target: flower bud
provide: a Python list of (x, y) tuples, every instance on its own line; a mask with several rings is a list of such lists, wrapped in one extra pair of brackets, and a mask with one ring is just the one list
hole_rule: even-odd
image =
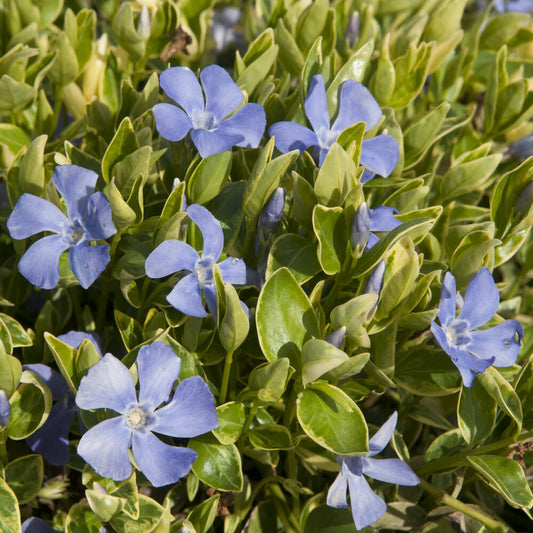
[(370, 276), (364, 288), (363, 293), (373, 293), (379, 295), (381, 291), (383, 284), (386, 262), (385, 260), (382, 260), (376, 267)]
[(325, 340), (337, 348), (339, 348), (345, 335), (346, 331), (346, 327), (342, 325), (342, 327), (332, 332)]
[(533, 181), (530, 181), (524, 188), (520, 194), (516, 202), (513, 212), (514, 216), (520, 216), (525, 217), (531, 208), (533, 203)]
[(150, 37), (151, 33), (151, 23), (149, 10), (147, 6), (143, 4), (141, 10), (138, 20), (137, 25), (137, 33), (141, 39), (146, 40)]
[(267, 204), (264, 207), (260, 215), (258, 223), (258, 231), (256, 240), (255, 251), (256, 255), (258, 255), (261, 249), (261, 247), (278, 227), (283, 211), (285, 204), (285, 189), (282, 187), (278, 187)]
[(350, 240), (353, 249), (355, 249), (360, 254), (365, 248), (368, 242), (370, 231), (371, 220), (370, 219), (370, 211), (366, 202), (362, 202), (352, 220)]
[(0, 428), (4, 428), (8, 424), (10, 416), (11, 410), (9, 400), (5, 391), (0, 389)]

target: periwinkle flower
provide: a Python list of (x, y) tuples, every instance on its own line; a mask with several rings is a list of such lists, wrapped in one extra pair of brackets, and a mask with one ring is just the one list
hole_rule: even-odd
[[(36, 431), (25, 439), (31, 450), (41, 455), (50, 465), (60, 466), (68, 463), (70, 457), (68, 436), (74, 415), (77, 410), (74, 397), (63, 376), (54, 370), (43, 364), (24, 364), (24, 369), (31, 370), (40, 376), (45, 382), (52, 394), (53, 404), (48, 417), (44, 424)], [(102, 356), (99, 336), (95, 333), (89, 333), (77, 331), (71, 331), (56, 338), (76, 349), (80, 346), (83, 340), (87, 339), (93, 343), (99, 355)]]
[(258, 225), (255, 248), (255, 254), (259, 255), (261, 248), (268, 240), (271, 235), (277, 228), (281, 219), (285, 204), (285, 189), (282, 187), (278, 187), (262, 210), (258, 221)]
[(336, 508), (348, 508), (347, 497), (347, 490), (349, 489), (353, 519), (357, 530), (363, 529), (377, 521), (385, 514), (387, 507), (385, 501), (372, 491), (364, 476), (380, 481), (401, 485), (413, 486), (419, 484), (419, 479), (411, 468), (400, 459), (370, 459), (385, 448), (392, 437), (397, 423), (397, 411), (393, 414), (369, 441), (369, 452), (364, 456), (337, 456), (336, 459), (342, 469), (328, 491), (327, 500), (327, 505)]
[(494, 9), (500, 13), (511, 12), (526, 13), (530, 13), (533, 9), (533, 0), (494, 0)]
[(171, 67), (160, 74), (160, 84), (165, 93), (181, 107), (167, 103), (156, 104), (153, 109), (157, 129), (161, 136), (170, 141), (178, 141), (184, 138), (189, 132), (192, 140), (202, 158), (221, 153), (235, 146), (256, 148), (259, 144), (266, 125), (266, 116), (262, 105), (248, 102), (228, 118), (243, 102), (244, 95), (228, 73), (219, 65), (210, 65), (200, 72), (201, 87), (193, 71), (186, 67)]
[(371, 232), (377, 231), (379, 232), (386, 231), (390, 231), (402, 224), (394, 215), (399, 213), (397, 209), (387, 206), (380, 206), (370, 210), (370, 231), (366, 247), (367, 250), (374, 246), (379, 240), (377, 236)]
[(5, 391), (0, 389), (0, 429), (2, 429), (8, 424), (11, 412), (10, 402)]
[[(319, 167), (321, 166), (331, 146), (345, 129), (359, 122), (365, 122), (367, 131), (373, 128), (379, 123), (382, 116), (382, 112), (378, 104), (366, 87), (354, 80), (348, 80), (344, 82), (341, 88), (338, 116), (331, 127), (327, 103), (327, 98), (324, 80), (321, 75), (315, 75), (312, 79), (309, 91), (304, 103), (305, 112), (313, 130), (294, 122), (283, 121), (273, 124), (269, 130), (269, 135), (275, 137), (275, 145), (282, 153), (297, 149), (301, 152), (311, 146), (317, 147)], [(387, 177), (393, 171), (397, 164), (399, 156), (399, 146), (395, 138), (387, 134), (383, 134), (363, 141), (361, 147), (360, 164), (371, 172)]]
[(514, 142), (509, 145), (506, 151), (509, 155), (521, 159), (525, 159), (532, 155), (533, 155), (533, 134), (530, 134)]
[(369, 239), (371, 222), (370, 215), (370, 210), (366, 202), (362, 202), (358, 208), (352, 220), (350, 240), (351, 246), (360, 254), (366, 247)]
[(205, 207), (194, 203), (187, 210), (188, 217), (200, 228), (203, 239), (203, 248), (201, 257), (193, 247), (184, 242), (172, 239), (164, 241), (147, 257), (145, 264), (145, 270), (147, 275), (152, 278), (161, 278), (182, 270), (190, 271), (175, 286), (167, 296), (169, 303), (181, 312), (190, 316), (201, 317), (208, 316), (201, 301), (203, 292), (209, 309), (215, 320), (217, 315), (216, 295), (213, 270), (215, 263), (219, 268), (223, 281), (233, 284), (246, 284), (247, 270), (244, 260), (230, 257), (217, 264), (219, 258), (222, 252), (224, 239), (221, 225)]
[(371, 274), (364, 288), (363, 293), (367, 294), (370, 293), (380, 295), (383, 284), (386, 265), (386, 260), (380, 261)]
[(154, 433), (180, 438), (190, 438), (210, 431), (218, 425), (213, 395), (201, 377), (195, 376), (185, 379), (179, 384), (170, 401), (161, 407), (170, 397), (175, 382), (179, 376), (181, 362), (170, 346), (158, 341), (140, 348), (137, 358), (137, 368), (139, 379), (139, 394), (137, 398), (134, 382), (129, 370), (122, 362), (109, 353), (99, 362), (95, 364), (81, 381), (76, 398), (77, 406), (85, 410), (104, 408), (111, 409), (119, 414), (92, 427), (82, 437), (78, 446), (78, 454), (100, 475), (118, 481), (128, 478), (133, 471), (127, 451), (130, 447), (138, 467), (155, 487), (174, 483), (188, 473), (198, 454), (190, 448), (173, 446), (163, 443)]
[[(470, 387), (476, 375), (483, 372), (490, 366), (506, 367), (512, 365), (517, 358), (524, 333), (523, 327), (517, 320), (509, 319), (489, 329), (479, 330), (477, 329), (487, 323), (497, 312), (499, 305), (499, 292), (488, 267), (482, 267), (469, 284), (463, 303), (460, 294), (456, 292), (456, 281), (451, 273), (447, 271), (442, 284), (438, 315), (440, 326), (435, 322), (431, 321), (431, 330), (441, 347), (448, 355), (460, 372), (465, 387)], [(461, 307), (459, 314), (456, 318), (456, 309), (458, 300)]]
[(54, 170), (52, 182), (65, 201), (68, 217), (52, 203), (44, 199), (28, 193), (22, 194), (6, 224), (13, 239), (24, 239), (40, 232), (47, 231), (55, 233), (40, 239), (30, 246), (19, 261), (18, 270), (28, 281), (42, 289), (53, 289), (59, 281), (59, 261), (62, 253), (69, 249), (69, 266), (80, 284), (85, 289), (92, 285), (110, 261), (109, 246), (105, 244), (90, 246), (88, 241), (102, 241), (116, 233), (109, 201), (102, 192), (94, 192), (98, 175), (93, 171), (74, 165), (61, 165)]
[(54, 533), (56, 532), (48, 523), (41, 519), (36, 517), (32, 517), (25, 520), (22, 524), (21, 529), (22, 533)]
[(326, 337), (325, 341), (334, 346), (337, 348), (340, 348), (342, 342), (345, 336), (346, 332), (346, 326), (342, 326), (334, 331), (329, 335)]

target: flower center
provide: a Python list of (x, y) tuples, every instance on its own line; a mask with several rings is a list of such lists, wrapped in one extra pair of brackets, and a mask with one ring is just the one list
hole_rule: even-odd
[(147, 418), (147, 414), (140, 406), (135, 406), (127, 411), (125, 415), (128, 426), (132, 429), (140, 429), (146, 425)]
[(69, 245), (75, 245), (84, 240), (85, 240), (85, 230), (82, 224), (79, 220), (69, 221), (69, 224), (65, 227), (64, 236)]
[(469, 333), (469, 324), (464, 320), (454, 319), (447, 325), (446, 330), (446, 336), (449, 344), (458, 347), (465, 346), (471, 342), (471, 337)]
[(201, 110), (193, 110), (191, 118), (192, 122), (195, 129), (203, 129), (210, 130), (215, 126), (215, 122), (213, 114), (209, 112)]
[(338, 136), (338, 132), (323, 128), (322, 128), (316, 133), (318, 138), (320, 148), (325, 148), (329, 149), (329, 148), (336, 140)]
[(193, 271), (200, 285), (201, 286), (209, 285), (213, 284), (213, 272), (214, 260), (210, 258), (203, 258), (198, 260), (195, 266)]

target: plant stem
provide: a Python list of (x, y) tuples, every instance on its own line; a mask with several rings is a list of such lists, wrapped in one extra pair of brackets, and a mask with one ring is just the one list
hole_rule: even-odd
[(490, 530), (496, 533), (505, 533), (508, 529), (505, 524), (489, 517), (483, 513), (454, 498), (442, 490), (435, 487), (427, 482), (421, 480), (419, 485), (435, 499), (437, 503), (441, 503), (450, 507), (478, 521)]
[(78, 296), (77, 287), (70, 287), (69, 290), (74, 309), (75, 314), (79, 330), (85, 330), (82, 310), (79, 298)]
[(507, 448), (512, 445), (533, 438), (533, 430), (520, 434), (517, 438), (509, 438), (494, 442), (478, 448), (477, 449), (455, 454), (451, 456), (428, 462), (417, 469), (418, 476), (426, 476), (430, 474), (444, 470), (452, 470), (458, 466), (468, 466), (467, 456), (472, 455), (481, 455)]
[(233, 359), (233, 350), (229, 350), (226, 355), (224, 368), (222, 381), (220, 393), (219, 400), (222, 405), (226, 400), (232, 363)]

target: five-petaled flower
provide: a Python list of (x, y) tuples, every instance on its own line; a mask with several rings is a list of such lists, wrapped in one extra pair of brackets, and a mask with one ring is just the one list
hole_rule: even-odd
[(59, 262), (61, 254), (68, 249), (70, 268), (83, 288), (89, 288), (110, 262), (109, 246), (105, 244), (91, 246), (88, 241), (102, 241), (116, 233), (109, 201), (102, 192), (94, 192), (98, 175), (93, 171), (74, 165), (61, 165), (54, 170), (52, 182), (65, 201), (68, 218), (51, 202), (26, 192), (20, 197), (6, 224), (13, 239), (24, 239), (45, 230), (56, 234), (43, 237), (30, 246), (19, 261), (18, 270), (30, 282), (42, 289), (53, 289), (59, 281)]
[[(319, 166), (321, 166), (331, 146), (345, 129), (359, 122), (365, 122), (367, 131), (373, 128), (379, 123), (382, 116), (382, 112), (378, 104), (370, 92), (360, 83), (353, 80), (348, 80), (344, 82), (341, 89), (339, 109), (337, 118), (331, 127), (327, 103), (327, 97), (323, 76), (315, 75), (312, 79), (309, 91), (304, 103), (305, 111), (314, 131), (298, 123), (284, 121), (273, 124), (269, 130), (269, 135), (275, 137), (275, 145), (282, 153), (297, 149), (302, 151), (311, 146), (317, 146)], [(399, 158), (399, 146), (395, 138), (387, 134), (383, 134), (369, 139), (363, 140), (360, 158), (361, 165), (373, 173), (386, 177), (390, 175), (396, 166)], [(366, 172), (364, 181), (371, 179), (372, 174)]]
[(170, 347), (160, 341), (140, 348), (136, 361), (140, 387), (138, 400), (134, 382), (129, 370), (122, 362), (109, 353), (99, 362), (95, 364), (81, 381), (76, 398), (77, 406), (85, 410), (108, 408), (118, 412), (120, 416), (106, 420), (90, 428), (82, 437), (78, 446), (78, 453), (98, 474), (119, 481), (131, 476), (132, 468), (128, 454), (130, 446), (137, 465), (153, 486), (164, 486), (175, 482), (188, 473), (198, 454), (190, 448), (173, 446), (163, 443), (152, 432), (178, 438), (191, 438), (215, 429), (218, 424), (213, 395), (201, 377), (195, 376), (182, 380), (169, 402), (158, 407), (169, 399), (175, 382), (179, 377), (181, 361)]
[(386, 447), (394, 432), (397, 422), (397, 411), (393, 414), (369, 441), (369, 452), (364, 456), (336, 457), (341, 470), (328, 492), (327, 499), (327, 506), (338, 508), (348, 508), (347, 497), (347, 489), (349, 489), (352, 513), (357, 530), (365, 528), (378, 520), (385, 514), (387, 507), (385, 501), (372, 491), (364, 476), (381, 481), (402, 485), (413, 486), (419, 484), (419, 479), (410, 467), (400, 459), (371, 459), (371, 457), (379, 453)]
[[(506, 367), (512, 365), (517, 358), (524, 332), (522, 325), (517, 320), (509, 319), (489, 329), (474, 331), (489, 321), (497, 312), (499, 305), (499, 291), (488, 268), (483, 266), (470, 282), (463, 303), (461, 295), (456, 290), (456, 281), (451, 273), (447, 271), (442, 284), (438, 316), (441, 326), (431, 321), (431, 331), (444, 351), (449, 355), (461, 374), (465, 387), (470, 387), (476, 375), (483, 372), (490, 366)], [(456, 305), (459, 304), (460, 312), (456, 318)]]
[(266, 117), (264, 109), (260, 104), (248, 103), (241, 107), (231, 117), (226, 118), (242, 104), (244, 95), (228, 73), (221, 66), (211, 65), (200, 72), (201, 87), (194, 73), (188, 67), (171, 67), (160, 74), (160, 84), (165, 93), (181, 107), (167, 103), (156, 104), (153, 109), (157, 129), (161, 136), (170, 141), (179, 141), (189, 133), (194, 144), (203, 158), (226, 151), (235, 146), (257, 148), (266, 127)]
[[(181, 279), (167, 296), (169, 303), (181, 312), (190, 316), (201, 317), (207, 316), (202, 301), (202, 291), (205, 296), (208, 307), (216, 321), (217, 312), (216, 295), (213, 269), (222, 252), (224, 239), (221, 225), (206, 208), (197, 204), (193, 204), (187, 208), (188, 217), (200, 228), (203, 239), (203, 248), (201, 257), (193, 247), (184, 242), (172, 239), (164, 241), (147, 257), (145, 264), (145, 270), (147, 275), (152, 278), (160, 278), (185, 269), (190, 272)], [(243, 260), (232, 257), (228, 258), (217, 264), (224, 282), (235, 284), (246, 284), (247, 270)]]

